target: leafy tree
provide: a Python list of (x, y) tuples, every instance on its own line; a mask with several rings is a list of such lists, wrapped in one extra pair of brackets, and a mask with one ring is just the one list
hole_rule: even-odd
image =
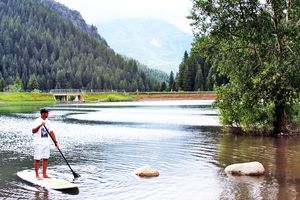
[(193, 0), (193, 6), (190, 18), (193, 20), (193, 25), (195, 29), (196, 39), (194, 47), (200, 49), (204, 56), (215, 66), (220, 74), (228, 78), (228, 83), (222, 86), (217, 89), (217, 105), (220, 107), (223, 123), (241, 127), (245, 130), (249, 130), (255, 128), (260, 128), (273, 127), (273, 135), (275, 136), (281, 132), (287, 132), (288, 116), (286, 112), (289, 106), (299, 103), (300, 81), (300, 72), (299, 68), (300, 54), (299, 37), (300, 39), (300, 29), (299, 22), (300, 14), (299, 9), (300, 5), (300, 1), (293, 1), (289, 0), (285, 1), (271, 0), (264, 1), (256, 0), (251, 1), (237, 0)]

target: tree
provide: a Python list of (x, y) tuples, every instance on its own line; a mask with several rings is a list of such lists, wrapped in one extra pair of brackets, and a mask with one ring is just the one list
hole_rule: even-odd
[[(39, 84), (36, 76), (35, 75), (31, 75), (29, 79), (28, 84), (27, 83), (28, 90), (32, 91), (36, 89), (39, 89)], [(45, 81), (44, 79), (43, 81)]]
[(18, 92), (22, 91), (22, 82), (18, 74), (17, 75), (16, 77), (13, 85), (9, 85), (8, 88), (9, 91), (12, 92)]
[(173, 71), (170, 72), (169, 81), (169, 90), (171, 91), (175, 91), (176, 90), (175, 85), (174, 75)]
[[(2, 76), (0, 76), (0, 91), (3, 91), (4, 89), (5, 83), (4, 85), (5, 82)], [(0, 75), (1, 75), (1, 74), (0, 73)]]
[(166, 91), (167, 87), (166, 83), (164, 82), (161, 83), (160, 91)]
[(183, 85), (185, 80), (184, 79), (186, 70), (186, 66), (185, 62), (186, 63), (188, 58), (188, 54), (186, 50), (184, 53), (183, 59), (179, 66), (179, 71), (177, 76), (176, 77), (176, 87), (178, 90), (182, 90), (183, 89)]
[(193, 20), (193, 25), (195, 29), (196, 41), (193, 47), (201, 50), (222, 75), (227, 77), (229, 82), (217, 89), (217, 106), (219, 106), (223, 123), (235, 126), (240, 126), (245, 130), (250, 130), (247, 128), (264, 128), (268, 126), (272, 127), (274, 136), (281, 132), (288, 132), (287, 127), (288, 117), (286, 113), (288, 107), (299, 102), (300, 83), (300, 72), (299, 68), (300, 56), (300, 47), (299, 43), (300, 29), (299, 22), (300, 14), (299, 9), (300, 5), (300, 1), (293, 1), (289, 0), (285, 1), (271, 0), (264, 1), (256, 0), (251, 1), (237, 0), (229, 0), (225, 1), (221, 0), (193, 0), (193, 6), (190, 18)]
[(193, 90), (198, 91), (196, 90), (203, 91), (205, 86), (205, 82), (203, 76), (202, 69), (199, 63), (196, 63), (196, 70), (195, 81)]

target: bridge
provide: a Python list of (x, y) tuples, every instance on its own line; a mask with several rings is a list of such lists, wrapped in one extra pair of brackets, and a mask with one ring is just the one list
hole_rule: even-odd
[(53, 94), (55, 100), (58, 101), (62, 101), (66, 102), (71, 101), (82, 102), (84, 101), (83, 94), (82, 90), (78, 89), (53, 89), (49, 92)]

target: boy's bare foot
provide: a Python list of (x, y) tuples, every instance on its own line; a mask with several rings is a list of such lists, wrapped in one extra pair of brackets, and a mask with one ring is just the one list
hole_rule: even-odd
[(43, 178), (53, 178), (47, 175), (43, 175)]
[(42, 178), (40, 176), (36, 176), (37, 181), (38, 180), (42, 180)]

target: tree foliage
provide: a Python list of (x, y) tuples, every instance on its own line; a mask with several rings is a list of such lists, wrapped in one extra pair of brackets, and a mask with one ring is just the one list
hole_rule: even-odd
[(3, 90), (10, 85), (14, 85), (18, 74), (21, 81), (22, 90), (30, 90), (34, 89), (45, 90), (49, 90), (55, 88), (68, 88), (89, 89), (104, 90), (108, 89), (134, 91), (138, 88), (140, 91), (159, 90), (161, 85), (151, 77), (145, 75), (145, 72), (137, 67), (137, 62), (132, 59), (125, 59), (120, 55), (116, 53), (102, 41), (96, 37), (92, 37), (81, 29), (76, 27), (69, 21), (59, 15), (38, 0), (0, 0), (0, 90)]
[(274, 128), (274, 136), (280, 132), (287, 132), (288, 117), (286, 112), (287, 108), (299, 102), (300, 78), (299, 62), (300, 60), (300, 26), (299, 22), (300, 16), (300, 1), (282, 0), (268, 0), (264, 1), (256, 0), (247, 1), (243, 0), (193, 0), (193, 7), (190, 18), (192, 19), (197, 41), (194, 45), (195, 48), (200, 49), (204, 56), (216, 67), (216, 71), (228, 78), (229, 82), (217, 89), (218, 94), (217, 103), (221, 110), (222, 120), (225, 124), (240, 126), (243, 128), (264, 127), (269, 126)]

